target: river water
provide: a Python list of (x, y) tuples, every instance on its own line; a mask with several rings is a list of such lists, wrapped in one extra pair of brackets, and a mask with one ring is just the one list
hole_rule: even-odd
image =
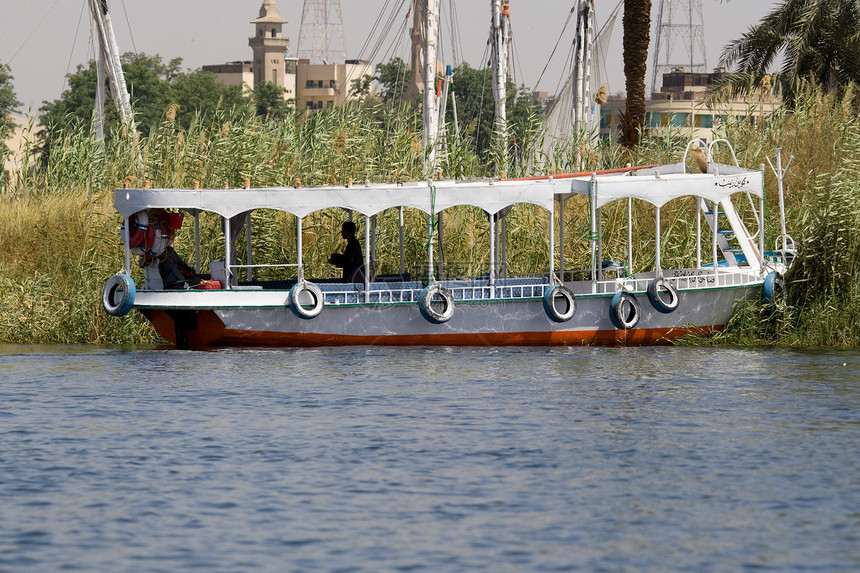
[(860, 352), (665, 348), (457, 349), (354, 348), (186, 351), (158, 348), (0, 346), (0, 571), (368, 571), (860, 571)]

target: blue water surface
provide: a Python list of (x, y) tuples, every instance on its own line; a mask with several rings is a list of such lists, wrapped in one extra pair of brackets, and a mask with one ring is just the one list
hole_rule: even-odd
[(352, 348), (196, 351), (45, 346), (0, 346), (0, 571), (174, 572), (179, 571), (813, 571), (860, 571), (860, 353), (852, 351), (806, 352), (779, 350), (656, 348), (614, 349), (508, 349)]

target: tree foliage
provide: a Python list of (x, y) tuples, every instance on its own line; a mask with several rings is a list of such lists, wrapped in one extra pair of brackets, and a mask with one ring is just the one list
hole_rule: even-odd
[(733, 95), (749, 93), (767, 86), (772, 81), (767, 73), (778, 57), (783, 56), (783, 66), (775, 81), (787, 103), (793, 107), (799, 80), (811, 80), (829, 91), (838, 91), (851, 83), (860, 83), (860, 4), (855, 0), (786, 0), (740, 38), (730, 43), (722, 54), (721, 65), (738, 67), (735, 72), (725, 77), (719, 87), (730, 91)]
[[(465, 62), (454, 69), (452, 97), (456, 98), (457, 119), (461, 133), (472, 139), (478, 156), (484, 160), (489, 160), (494, 140), (495, 118), (495, 104), (492, 85), (492, 72), (491, 68), (473, 69)], [(524, 139), (534, 117), (542, 113), (540, 105), (534, 101), (529, 90), (523, 86), (519, 90), (509, 79), (506, 88), (506, 106), (509, 144), (515, 146)], [(453, 123), (455, 106), (448, 101), (446, 122)]]
[[(122, 56), (122, 65), (137, 126), (141, 133), (147, 134), (162, 121), (166, 112), (171, 106), (177, 111), (176, 120), (181, 127), (187, 127), (197, 113), (210, 116), (220, 107), (246, 107), (248, 103), (238, 86), (227, 87), (216, 82), (214, 74), (201, 70), (181, 72), (181, 58), (176, 58), (166, 63), (157, 55), (127, 53)], [(76, 72), (67, 76), (68, 87), (57, 100), (44, 103), (40, 110), (42, 114), (41, 122), (45, 129), (42, 135), (43, 149), (47, 149), (59, 132), (80, 126), (88, 126), (92, 122), (97, 83), (97, 63), (91, 60), (87, 66), (79, 65)], [(105, 104), (106, 127), (105, 132), (110, 134), (119, 123), (119, 115), (110, 97)]]
[(373, 78), (379, 83), (381, 100), (385, 102), (397, 105), (406, 101), (409, 79), (411, 72), (407, 64), (399, 57), (394, 57), (387, 63), (381, 63), (376, 66), (376, 73)]
[(256, 115), (273, 119), (284, 119), (291, 109), (284, 97), (284, 89), (277, 85), (271, 82), (264, 82), (255, 86), (252, 95), (253, 102), (256, 110)]
[(13, 78), (8, 67), (4, 64), (0, 64), (0, 174), (2, 174), (2, 168), (3, 162), (9, 153), (9, 150), (5, 143), (13, 124), (9, 116), (22, 104), (17, 100), (12, 83)]

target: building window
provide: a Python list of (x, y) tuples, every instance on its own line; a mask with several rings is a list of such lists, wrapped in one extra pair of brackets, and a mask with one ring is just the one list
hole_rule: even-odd
[(317, 109), (322, 109), (323, 107), (323, 103), (322, 101), (318, 101), (317, 104)]
[(318, 88), (323, 88), (323, 80), (318, 80), (317, 85)]
[(313, 80), (306, 80), (306, 88), (313, 88), (315, 87), (314, 82)]
[(326, 107), (333, 107), (334, 101), (332, 100), (328, 100), (326, 103)]
[(278, 71), (276, 68), (272, 70), (272, 83), (276, 84), (277, 86), (278, 82)]
[(612, 111), (601, 111), (600, 128), (602, 129), (606, 128), (611, 127)]
[(329, 88), (331, 89), (335, 89), (336, 87), (336, 81), (333, 79), (331, 79), (329, 83)]
[(671, 126), (676, 127), (690, 127), (690, 113), (673, 113), (670, 120)]
[(695, 117), (695, 127), (700, 128), (705, 128), (709, 129), (713, 128), (713, 116), (709, 114), (697, 114)]

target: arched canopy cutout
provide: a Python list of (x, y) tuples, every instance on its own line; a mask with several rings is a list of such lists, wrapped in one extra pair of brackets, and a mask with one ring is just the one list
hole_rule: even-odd
[(575, 179), (570, 182), (570, 194), (563, 197), (577, 194), (589, 196), (594, 183), (595, 207), (599, 208), (615, 200), (631, 198), (646, 201), (660, 208), (673, 199), (685, 196), (694, 196), (703, 198), (713, 202), (719, 202), (735, 193), (746, 192), (762, 197), (763, 185), (761, 173), (724, 165), (710, 165), (708, 176), (679, 172), (668, 172), (672, 166), (665, 166), (659, 169), (642, 170), (626, 175), (614, 175), (597, 177), (592, 184), (592, 179)]
[(144, 209), (165, 208), (214, 212), (228, 218), (240, 213), (261, 208), (270, 208), (288, 212), (301, 218), (316, 211), (333, 207), (340, 207), (368, 216), (396, 207), (411, 207), (427, 213), (437, 213), (453, 206), (472, 205), (492, 215), (519, 203), (531, 203), (552, 211), (554, 196), (568, 191), (570, 183), (566, 180), (543, 179), (528, 181), (491, 181), (483, 180), (463, 182), (439, 181), (393, 184), (370, 184), (362, 186), (301, 188), (281, 187), (238, 189), (116, 189), (114, 193), (114, 206), (124, 218)]

